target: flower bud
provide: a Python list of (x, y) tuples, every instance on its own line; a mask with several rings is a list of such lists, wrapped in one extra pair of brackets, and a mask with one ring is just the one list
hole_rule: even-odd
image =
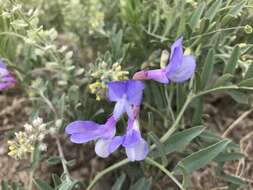
[(46, 151), (47, 149), (47, 145), (44, 143), (43, 143), (39, 145), (39, 150), (42, 151)]
[(31, 125), (26, 123), (24, 126), (26, 132), (31, 132), (33, 130), (33, 126)]
[(245, 25), (244, 30), (246, 34), (251, 34), (253, 32), (253, 28), (249, 25)]
[(63, 122), (62, 119), (57, 119), (55, 123), (55, 125), (58, 129), (59, 128), (61, 127)]
[(163, 50), (161, 55), (160, 62), (160, 66), (161, 68), (165, 68), (166, 64), (167, 65), (169, 57), (169, 52), (167, 50)]
[(35, 121), (34, 119), (32, 123), (34, 127), (39, 127), (43, 122), (42, 118), (39, 117), (35, 119)]

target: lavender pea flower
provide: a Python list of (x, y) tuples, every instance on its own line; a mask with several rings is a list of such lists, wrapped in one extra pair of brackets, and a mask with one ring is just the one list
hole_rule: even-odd
[(115, 126), (117, 121), (115, 120), (113, 116), (111, 116), (107, 121), (105, 124), (98, 124), (92, 121), (80, 121), (82, 120), (75, 121), (71, 123), (65, 128), (65, 132), (69, 135), (70, 135), (70, 140), (74, 143), (80, 144), (81, 143), (86, 143), (90, 141), (97, 140), (98, 140), (95, 147), (96, 154), (101, 157), (108, 157), (109, 153), (105, 147), (104, 149), (104, 145), (107, 140), (111, 139), (115, 136), (116, 130)]
[(17, 81), (16, 80), (7, 69), (6, 65), (0, 60), (0, 90), (4, 90), (12, 87), (16, 84)]
[(183, 39), (182, 37), (177, 40), (174, 43), (171, 47), (171, 54), (169, 60), (169, 64), (164, 68), (152, 70), (146, 70), (140, 71), (134, 74), (133, 79), (138, 80), (148, 80), (148, 79), (157, 81), (161, 83), (167, 84), (171, 81), (176, 82), (183, 82), (191, 78), (194, 73), (196, 66), (196, 61), (193, 55), (184, 55), (183, 52)]
[(143, 91), (145, 87), (143, 83), (141, 81), (133, 80), (126, 80), (128, 81), (123, 81), (109, 82), (108, 85), (108, 99), (112, 102), (116, 102), (115, 109), (114, 107), (113, 115), (116, 120), (120, 118), (122, 114), (126, 112), (131, 119), (134, 119), (135, 116), (133, 107), (139, 107), (141, 103), (143, 95)]
[(110, 141), (108, 141), (109, 154), (113, 152), (121, 146), (123, 146), (125, 148), (126, 154), (129, 160), (132, 161), (140, 161), (144, 159), (147, 155), (149, 151), (148, 144), (141, 136), (139, 126), (139, 122), (137, 119), (133, 120), (129, 119), (128, 121), (128, 125), (127, 130), (125, 135), (121, 136), (116, 136)]

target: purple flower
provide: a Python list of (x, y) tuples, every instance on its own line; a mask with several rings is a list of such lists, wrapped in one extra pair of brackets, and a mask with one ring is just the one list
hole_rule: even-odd
[(146, 70), (140, 71), (134, 74), (133, 79), (138, 80), (147, 80), (149, 79), (157, 81), (161, 83), (165, 83), (166, 84), (170, 82), (170, 81), (177, 82), (183, 82), (191, 78), (191, 77), (194, 73), (196, 66), (196, 61), (193, 55), (186, 55), (186, 57), (183, 53), (183, 48), (182, 41), (183, 43), (183, 38), (179, 38), (179, 39), (175, 41), (173, 45), (171, 47), (171, 55), (169, 59), (169, 64), (164, 68), (152, 70)]
[(145, 159), (149, 151), (148, 145), (147, 143), (141, 136), (139, 127), (139, 123), (137, 119), (133, 120), (129, 119), (128, 122), (128, 127), (125, 135), (121, 136), (116, 136), (106, 143), (108, 143), (108, 145), (107, 146), (109, 151), (107, 152), (111, 153), (113, 152), (122, 145), (125, 149), (126, 153), (127, 156), (130, 161), (139, 161)]
[(78, 144), (82, 143), (86, 143), (93, 140), (98, 140), (96, 144), (96, 148), (95, 149), (97, 154), (101, 157), (106, 157), (110, 154), (105, 152), (104, 153), (103, 142), (113, 138), (115, 136), (116, 130), (115, 126), (117, 121), (115, 120), (113, 116), (109, 118), (105, 124), (98, 124), (92, 121), (84, 121), (78, 120), (71, 123), (65, 128), (65, 132), (69, 135), (70, 135), (70, 140), (74, 143), (78, 143)]
[(116, 102), (115, 109), (114, 107), (113, 115), (116, 120), (120, 118), (122, 114), (126, 112), (130, 118), (134, 119), (135, 115), (133, 107), (139, 107), (141, 103), (143, 94), (143, 91), (145, 87), (143, 83), (141, 81), (133, 80), (129, 80), (127, 81), (123, 81), (109, 82), (108, 85), (108, 99), (112, 102)]
[(16, 80), (7, 69), (6, 65), (0, 60), (0, 90), (4, 90), (12, 87), (16, 84), (17, 81)]
[[(105, 124), (98, 124), (92, 121), (82, 121), (78, 120), (71, 123), (66, 127), (65, 132), (70, 135), (70, 140), (74, 143), (85, 143), (93, 140), (97, 140), (95, 147), (95, 151), (97, 155), (104, 158), (109, 156), (113, 152), (121, 145), (125, 148), (129, 160), (134, 161), (143, 160), (147, 156), (148, 152), (148, 144), (141, 136), (137, 119), (139, 113), (139, 109), (143, 95), (144, 85), (141, 81), (131, 80), (127, 81), (122, 81), (112, 82), (108, 83), (108, 99), (111, 101), (116, 103), (113, 114), (107, 121)], [(116, 130), (116, 123), (124, 112), (128, 114), (129, 118), (127, 130), (125, 135), (121, 136), (115, 136)]]

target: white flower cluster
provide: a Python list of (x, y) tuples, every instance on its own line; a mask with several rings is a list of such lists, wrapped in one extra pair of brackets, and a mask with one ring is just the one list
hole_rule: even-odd
[(26, 157), (28, 153), (32, 153), (36, 145), (39, 149), (41, 151), (45, 151), (47, 150), (47, 146), (43, 141), (48, 133), (46, 126), (47, 125), (43, 123), (43, 119), (39, 117), (38, 117), (30, 124), (26, 123), (24, 126), (24, 131), (16, 132), (15, 135), (15, 139), (13, 140), (8, 141), (9, 147), (9, 151), (8, 155), (9, 155), (17, 159), (20, 159)]

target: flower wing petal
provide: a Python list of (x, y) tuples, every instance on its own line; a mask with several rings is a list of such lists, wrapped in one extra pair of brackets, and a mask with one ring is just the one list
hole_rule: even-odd
[(95, 151), (98, 156), (105, 158), (109, 156), (110, 155), (109, 148), (109, 147), (111, 143), (111, 139), (99, 139), (96, 143), (95, 147)]
[(122, 145), (125, 147), (132, 147), (140, 142), (141, 138), (140, 132), (134, 129), (130, 129), (124, 137), (124, 140)]
[(84, 121), (78, 120), (76, 121), (75, 121), (69, 124), (65, 129), (65, 133), (69, 134), (82, 133), (86, 133), (88, 132), (97, 130), (99, 128), (99, 124), (96, 123), (92, 121)]
[(178, 82), (183, 82), (191, 78), (194, 73), (196, 66), (196, 61), (194, 57), (195, 56), (188, 55), (183, 57), (183, 61), (181, 65), (173, 72), (168, 73), (168, 77), (171, 81)]
[(109, 146), (109, 152), (111, 153), (115, 151), (115, 150), (119, 148), (119, 147), (122, 143), (123, 141), (123, 137), (121, 136), (117, 136), (113, 138)]
[(98, 137), (96, 133), (92, 132), (88, 133), (75, 133), (70, 136), (70, 138), (71, 142), (79, 144), (88, 142), (94, 140), (96, 140)]
[(126, 148), (126, 152), (127, 156), (130, 161), (139, 161), (145, 159), (145, 158), (147, 155), (149, 151), (148, 145), (146, 141), (143, 139), (141, 139), (139, 143), (132, 147), (128, 148)]

